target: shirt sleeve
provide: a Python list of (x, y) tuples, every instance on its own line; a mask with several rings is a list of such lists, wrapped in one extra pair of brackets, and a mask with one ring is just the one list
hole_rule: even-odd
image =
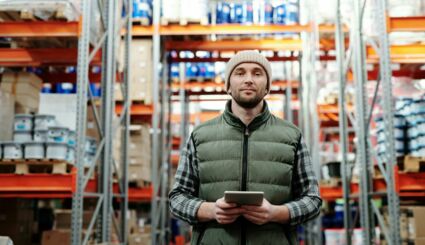
[(314, 218), (319, 214), (322, 203), (322, 199), (320, 198), (318, 182), (313, 170), (310, 153), (302, 137), (301, 136), (298, 146), (292, 178), (292, 191), (294, 200), (286, 204), (289, 210), (290, 216), (290, 225), (298, 225)]
[(198, 161), (196, 157), (192, 134), (187, 141), (187, 143), (180, 156), (179, 164), (175, 176), (175, 182), (172, 189), (169, 194), (170, 208), (171, 213), (178, 218), (187, 222), (192, 225), (198, 223), (197, 216), (198, 209), (203, 201), (198, 196), (199, 182)]

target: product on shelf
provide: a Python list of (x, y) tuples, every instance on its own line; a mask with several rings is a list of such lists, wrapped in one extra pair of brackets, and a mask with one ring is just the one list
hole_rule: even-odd
[(152, 16), (153, 12), (152, 5), (152, 0), (133, 0), (133, 10), (132, 15), (133, 21), (139, 22), (143, 25), (148, 25), (152, 24)]
[(21, 143), (13, 142), (4, 142), (2, 143), (3, 149), (3, 159), (22, 159), (23, 157), (23, 148)]
[(55, 116), (53, 115), (38, 114), (34, 116), (34, 130), (48, 130), (49, 127), (52, 127), (56, 125), (55, 118)]
[(27, 159), (44, 159), (45, 157), (45, 143), (39, 142), (26, 142), (22, 145), (24, 145), (24, 158)]
[(67, 155), (68, 147), (67, 143), (59, 142), (47, 142), (46, 145), (47, 146), (46, 151), (46, 158), (48, 159), (65, 160), (67, 159)]
[(7, 93), (0, 90), (0, 103), (1, 107), (0, 114), (0, 141), (8, 141), (12, 140), (13, 134), (13, 130), (11, 130), (14, 126), (15, 103), (15, 98), (13, 94)]
[(14, 126), (14, 131), (31, 131), (33, 128), (33, 115), (31, 114), (17, 114), (15, 115)]
[(30, 130), (26, 130), (28, 131), (15, 131), (13, 134), (13, 141), (21, 143), (32, 141), (32, 131)]
[(40, 91), (42, 87), (42, 83), (41, 79), (32, 73), (24, 72), (12, 73), (14, 72), (5, 72), (2, 76), (2, 80), (0, 86), (1, 91), (9, 93), (14, 95), (16, 103), (15, 108), (16, 113), (29, 113), (38, 111), (38, 106), (40, 98)]

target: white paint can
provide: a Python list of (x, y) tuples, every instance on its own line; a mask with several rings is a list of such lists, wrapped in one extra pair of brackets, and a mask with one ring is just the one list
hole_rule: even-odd
[(25, 159), (44, 159), (45, 157), (45, 144), (42, 142), (28, 142), (24, 143), (24, 153)]
[(33, 115), (29, 114), (16, 114), (14, 120), (14, 131), (25, 131), (32, 130), (33, 128)]
[(50, 159), (65, 160), (67, 159), (67, 143), (55, 142), (49, 142), (45, 144), (47, 145), (46, 152), (46, 158)]
[(35, 130), (34, 133), (33, 137), (33, 141), (38, 142), (47, 142), (48, 140), (48, 131), (46, 130)]
[(67, 162), (72, 163), (70, 164), (75, 164), (75, 147), (71, 146), (68, 145), (67, 150)]
[(26, 142), (32, 141), (32, 132), (31, 130), (27, 130), (25, 131), (14, 131), (13, 136), (13, 141), (21, 143)]
[(55, 117), (56, 116), (52, 115), (39, 114), (34, 116), (34, 130), (47, 130), (51, 127), (52, 127), (56, 126)]
[(68, 144), (70, 146), (75, 147), (76, 143), (76, 132), (72, 130), (69, 131)]
[(3, 144), (2, 142), (3, 148), (3, 158), (6, 159), (22, 159), (23, 157), (22, 143), (12, 142), (4, 142)]
[(64, 127), (50, 127), (48, 130), (48, 142), (64, 143), (68, 144), (69, 130), (68, 128)]

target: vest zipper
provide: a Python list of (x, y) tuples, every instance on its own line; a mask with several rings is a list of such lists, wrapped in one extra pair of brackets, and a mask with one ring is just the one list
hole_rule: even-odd
[[(247, 189), (247, 170), (248, 158), (247, 160), (248, 152), (248, 143), (249, 131), (248, 127), (245, 127), (244, 137), (243, 146), (243, 150), (242, 169), (241, 188), (241, 191), (246, 191)], [(241, 220), (241, 245), (246, 245), (246, 221), (243, 217)]]

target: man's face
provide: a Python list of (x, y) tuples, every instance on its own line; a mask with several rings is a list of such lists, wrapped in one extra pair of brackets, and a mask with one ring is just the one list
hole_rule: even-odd
[(265, 71), (262, 66), (255, 63), (240, 63), (233, 71), (229, 79), (229, 90), (230, 94), (239, 106), (246, 108), (253, 108), (261, 102), (267, 93), (267, 76)]

